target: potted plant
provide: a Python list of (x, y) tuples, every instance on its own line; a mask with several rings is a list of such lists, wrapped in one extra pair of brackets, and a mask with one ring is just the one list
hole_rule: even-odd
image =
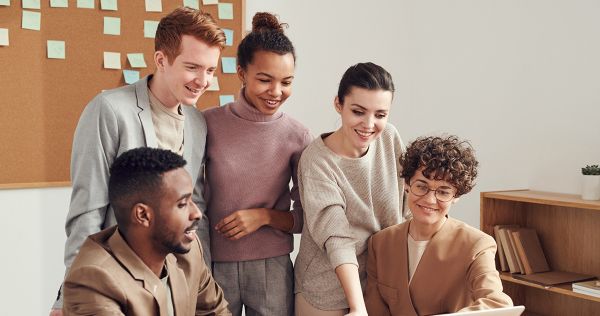
[(600, 200), (600, 167), (597, 165), (587, 165), (586, 167), (582, 168), (583, 180), (582, 195), (582, 199), (587, 200)]

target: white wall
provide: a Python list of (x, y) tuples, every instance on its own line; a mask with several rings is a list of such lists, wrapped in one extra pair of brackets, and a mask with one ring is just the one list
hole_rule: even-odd
[[(480, 175), (477, 188), (454, 206), (450, 214), (475, 226), (479, 225), (479, 191), (526, 188), (573, 193), (580, 192), (579, 169), (583, 164), (600, 163), (600, 58), (600, 2), (594, 0), (550, 1), (545, 0), (383, 1), (246, 0), (248, 25), (255, 11), (277, 12), (283, 21), (291, 24), (287, 33), (295, 44), (298, 56), (294, 93), (283, 109), (306, 124), (315, 135), (338, 128), (338, 119), (331, 105), (341, 75), (349, 65), (363, 61), (372, 61), (386, 67), (394, 77), (397, 91), (390, 119), (407, 142), (422, 134), (446, 132), (455, 133), (472, 141), (481, 162)], [(62, 277), (63, 224), (67, 209), (70, 189), (12, 190), (0, 191), (2, 229), (0, 235), (5, 255), (0, 267), (6, 276), (0, 295), (3, 299), (3, 314), (28, 315), (44, 314), (52, 301), (58, 284)]]

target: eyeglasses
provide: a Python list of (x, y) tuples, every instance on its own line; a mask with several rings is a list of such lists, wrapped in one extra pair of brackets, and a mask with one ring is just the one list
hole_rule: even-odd
[(414, 183), (409, 185), (410, 191), (415, 195), (421, 197), (427, 195), (430, 191), (434, 191), (436, 199), (441, 202), (447, 202), (451, 200), (455, 197), (456, 191), (455, 189), (445, 187), (441, 187), (434, 190), (429, 188), (425, 182), (417, 179)]

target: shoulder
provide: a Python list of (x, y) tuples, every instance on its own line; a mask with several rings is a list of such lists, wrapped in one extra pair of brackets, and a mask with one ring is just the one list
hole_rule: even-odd
[(210, 108), (203, 111), (202, 112), (203, 115), (208, 123), (217, 120), (221, 117), (224, 116), (228, 109), (231, 103), (228, 104), (223, 106), (215, 107)]
[(315, 172), (320, 173), (330, 169), (331, 165), (336, 163), (337, 157), (332, 152), (328, 151), (321, 137), (319, 136), (312, 141), (306, 148), (303, 152), (300, 159), (300, 174), (303, 175), (311, 174)]
[(478, 229), (471, 226), (459, 220), (451, 218), (448, 218), (447, 223), (452, 232), (452, 236), (450, 239), (459, 244), (467, 246), (466, 248), (471, 248), (473, 252), (477, 253), (485, 249), (496, 246), (494, 238)]
[(189, 105), (182, 105), (181, 107), (183, 112), (185, 116), (185, 119), (190, 121), (193, 125), (194, 126), (199, 126), (203, 128), (207, 127), (206, 126), (206, 120), (202, 112), (193, 106)]
[(376, 233), (371, 237), (373, 245), (378, 245), (390, 243), (398, 244), (399, 240), (401, 240), (405, 237), (403, 232), (407, 229), (408, 221), (388, 227)]

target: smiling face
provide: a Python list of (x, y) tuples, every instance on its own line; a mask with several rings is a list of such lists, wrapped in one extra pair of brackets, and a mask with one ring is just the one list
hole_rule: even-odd
[(183, 35), (181, 39), (181, 53), (171, 62), (162, 51), (157, 51), (154, 56), (157, 69), (155, 76), (152, 80), (150, 88), (155, 96), (168, 108), (174, 108), (180, 103), (187, 105), (193, 105), (209, 86), (217, 67), (221, 49), (217, 46), (209, 46), (204, 42), (190, 35)]
[[(459, 199), (454, 196), (456, 192), (456, 188), (445, 180), (431, 180), (425, 177), (422, 172), (424, 168), (420, 167), (415, 173), (413, 177), (411, 177), (407, 196), (409, 209), (411, 210), (413, 217), (413, 223), (422, 227), (437, 227), (443, 223), (443, 220), (448, 213), (452, 204)], [(434, 190), (438, 190), (438, 197), (453, 196), (446, 202), (441, 202), (436, 198), (436, 194)], [(413, 192), (425, 191), (427, 187), (430, 191), (423, 196), (419, 196)]]
[(157, 249), (164, 253), (177, 253), (182, 254), (190, 251), (192, 243), (195, 239), (198, 222), (201, 218), (201, 213), (192, 199), (193, 186), (189, 174), (182, 167), (174, 170), (164, 173), (162, 177), (162, 186), (155, 210), (155, 220), (153, 223), (151, 238)]
[(294, 77), (294, 56), (290, 53), (280, 55), (276, 53), (268, 51), (257, 51), (254, 55), (252, 63), (248, 64), (245, 69), (238, 66), (238, 75), (240, 79), (244, 84), (244, 96), (249, 103), (262, 113), (268, 115), (275, 114), (279, 108), (287, 99), (291, 95), (292, 89), (292, 81)]
[(344, 104), (340, 104), (338, 98), (335, 99), (335, 107), (337, 112), (341, 114), (342, 126), (340, 130), (343, 137), (343, 146), (348, 153), (353, 156), (358, 157), (362, 156), (368, 150), (369, 146), (376, 138), (380, 136), (386, 125), (392, 100), (392, 92), (380, 89), (376, 90), (369, 90), (357, 87), (352, 87), (350, 91), (344, 98)]

